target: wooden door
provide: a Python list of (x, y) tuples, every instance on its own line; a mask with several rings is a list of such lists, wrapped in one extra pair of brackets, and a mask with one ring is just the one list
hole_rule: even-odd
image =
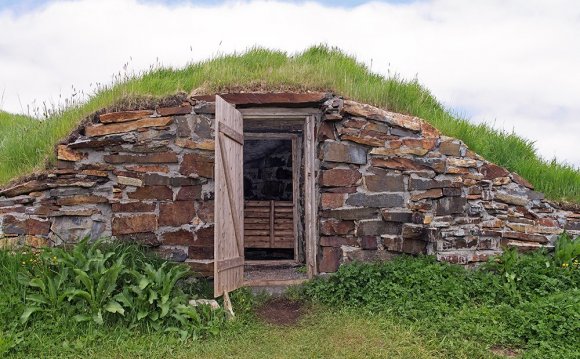
[(215, 147), (215, 221), (214, 244), (214, 296), (217, 297), (241, 287), (243, 283), (244, 249), (243, 237), (244, 233), (243, 161), (243, 123), (242, 114), (231, 105), (219, 96), (216, 96)]

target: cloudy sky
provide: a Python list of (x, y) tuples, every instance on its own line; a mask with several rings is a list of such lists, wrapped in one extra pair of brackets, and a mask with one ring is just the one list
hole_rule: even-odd
[(26, 112), (28, 108), (46, 102), (59, 102), (59, 95), (69, 97), (73, 89), (90, 91), (96, 83), (106, 83), (128, 63), (131, 71), (143, 70), (156, 63), (178, 67), (220, 54), (242, 51), (256, 45), (295, 53), (315, 44), (323, 43), (339, 47), (382, 74), (396, 73), (405, 78), (417, 78), (448, 107), (475, 122), (487, 122), (535, 141), (539, 153), (546, 159), (558, 158), (580, 168), (580, 2), (576, 0), (505, 0), (343, 1), (272, 1), (100, 0), (58, 1), (34, 0), (0, 0), (0, 108), (12, 112)]

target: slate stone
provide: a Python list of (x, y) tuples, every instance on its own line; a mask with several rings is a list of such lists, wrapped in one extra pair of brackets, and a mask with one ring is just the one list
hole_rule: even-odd
[(188, 248), (188, 255), (189, 259), (208, 260), (214, 259), (214, 248), (212, 247), (197, 247), (191, 246), (189, 247)]
[(377, 237), (375, 236), (364, 236), (362, 237), (361, 238), (361, 248), (365, 250), (376, 250), (378, 247), (377, 241)]
[(342, 246), (358, 246), (358, 242), (357, 239), (351, 236), (320, 236), (320, 247), (334, 247), (339, 248)]
[(425, 235), (426, 235), (426, 231), (423, 225), (404, 223), (402, 229), (402, 237), (405, 239), (424, 239)]
[(123, 216), (117, 216), (113, 217), (112, 223), (112, 227), (113, 235), (120, 235), (127, 234), (148, 232), (152, 232), (156, 231), (157, 227), (157, 216), (153, 214), (139, 214), (141, 215)]
[(178, 229), (180, 230), (163, 233), (161, 236), (161, 242), (165, 245), (172, 245), (189, 246), (195, 244), (195, 237), (193, 232), (182, 229)]
[(480, 168), (480, 172), (484, 175), (484, 179), (488, 180), (492, 180), (498, 177), (505, 177), (509, 175), (509, 171), (501, 167), (491, 163), (486, 163)]
[(124, 212), (134, 213), (143, 212), (151, 212), (155, 211), (156, 207), (155, 203), (148, 202), (144, 202), (138, 201), (140, 202), (118, 203), (111, 204), (113, 213)]
[(185, 115), (190, 114), (192, 111), (192, 106), (188, 104), (184, 104), (186, 105), (169, 107), (159, 108), (156, 109), (158, 115), (163, 116), (168, 116)]
[(202, 198), (201, 194), (202, 190), (202, 186), (200, 185), (196, 185), (194, 186), (185, 186), (180, 188), (177, 195), (176, 200), (180, 201), (189, 200), (197, 200)]
[(71, 196), (84, 195), (88, 195), (91, 191), (87, 189), (83, 188), (70, 187), (68, 188), (59, 188), (53, 189), (49, 191), (49, 196), (57, 198)]
[(580, 231), (580, 221), (576, 221), (568, 220), (565, 225), (564, 229), (569, 230), (573, 230)]
[(365, 236), (372, 235), (382, 235), (387, 234), (392, 235), (401, 234), (402, 224), (393, 222), (386, 222), (382, 220), (366, 220), (364, 221), (360, 221), (356, 231), (356, 235), (360, 237)]
[(405, 190), (405, 176), (398, 174), (391, 174), (387, 171), (376, 168), (371, 169), (371, 171), (375, 175), (366, 175), (364, 179), (367, 189), (372, 192), (401, 192)]
[(362, 176), (358, 170), (352, 169), (346, 169), (338, 168), (336, 169), (325, 170), (321, 172), (320, 181), (321, 186), (341, 187), (352, 186), (356, 184), (360, 180)]
[(326, 235), (344, 235), (351, 234), (354, 230), (355, 226), (354, 221), (344, 221), (332, 219), (322, 219), (320, 225), (320, 230), (321, 234)]
[(435, 188), (454, 187), (459, 185), (449, 180), (439, 180), (420, 178), (415, 178), (411, 177), (409, 183), (409, 190), (427, 190)]
[(411, 212), (392, 210), (386, 210), (386, 209), (381, 211), (383, 219), (386, 221), (391, 222), (407, 223), (412, 221), (413, 215), (413, 213)]
[(337, 142), (324, 142), (322, 149), (322, 158), (324, 161), (335, 162), (349, 163), (356, 164), (367, 164), (367, 153), (365, 147), (357, 145)]
[(196, 213), (199, 219), (206, 223), (213, 223), (214, 221), (214, 201), (212, 200), (204, 200), (206, 201), (198, 202), (197, 205)]
[(365, 219), (376, 218), (378, 213), (377, 209), (373, 208), (352, 208), (347, 209), (340, 209), (321, 211), (321, 217), (330, 218), (334, 218), (344, 220), (356, 220)]
[(173, 191), (169, 187), (163, 186), (145, 186), (136, 189), (136, 191), (127, 193), (127, 196), (131, 199), (137, 199), (144, 200), (148, 199), (153, 200), (151, 199), (164, 200), (173, 200)]
[(100, 122), (105, 123), (115, 123), (131, 121), (150, 116), (154, 113), (150, 110), (137, 110), (135, 111), (127, 111), (111, 112), (99, 115)]
[(399, 207), (403, 206), (404, 202), (403, 196), (399, 194), (384, 193), (380, 194), (355, 193), (349, 196), (345, 204), (353, 206), (369, 207), (380, 208)]
[(188, 224), (192, 221), (196, 214), (195, 207), (195, 203), (192, 201), (177, 201), (175, 202), (161, 203), (159, 206), (159, 226), (175, 226), (177, 227), (186, 224)]
[(142, 155), (130, 155), (126, 154), (106, 155), (103, 157), (105, 162), (114, 164), (131, 163), (135, 164), (136, 163), (142, 164), (143, 163), (177, 163), (178, 161), (177, 155), (173, 152), (162, 152), (158, 153), (153, 153)]
[(459, 157), (460, 153), (461, 145), (452, 141), (445, 141), (440, 143), (439, 152), (445, 155)]
[(453, 197), (461, 196), (462, 192), (461, 188), (443, 188), (442, 191), (442, 193), (444, 196)]
[(435, 201), (435, 212), (437, 216), (463, 213), (467, 202), (466, 198), (460, 197), (445, 197)]
[(336, 272), (340, 266), (340, 262), (342, 255), (342, 251), (340, 248), (330, 247), (322, 247), (322, 253), (321, 257), (319, 261), (319, 272), (324, 273), (329, 273)]
[(209, 246), (213, 246), (214, 240), (214, 228), (213, 226), (211, 227), (207, 227), (199, 229), (195, 232), (195, 242), (192, 244), (195, 246), (201, 246), (205, 247)]
[(209, 178), (214, 178), (214, 159), (210, 157), (205, 156), (195, 153), (185, 154), (182, 161), (180, 168), (180, 173), (185, 176), (194, 175)]
[(390, 131), (391, 135), (401, 137), (419, 137), (419, 135), (415, 132), (397, 127), (392, 127)]
[(346, 194), (340, 193), (321, 193), (320, 196), (321, 208), (324, 209), (333, 209), (342, 207), (344, 205)]

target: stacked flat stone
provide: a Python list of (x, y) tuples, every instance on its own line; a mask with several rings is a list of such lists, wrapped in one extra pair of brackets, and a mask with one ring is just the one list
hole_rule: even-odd
[[(319, 198), (319, 271), (334, 272), (340, 264), (349, 261), (387, 259), (398, 253), (433, 254), (440, 260), (463, 264), (480, 263), (508, 246), (528, 250), (552, 245), (556, 237), (565, 230), (574, 235), (580, 234), (580, 212), (577, 207), (566, 210), (549, 202), (520, 176), (488, 162), (468, 149), (461, 141), (441, 135), (438, 130), (419, 118), (395, 113), (330, 95), (318, 105), (322, 113), (317, 128), (319, 144), (318, 182)], [(58, 164), (43, 172), (19, 181), (0, 191), (0, 245), (20, 245), (41, 246), (73, 243), (82, 238), (112, 237), (139, 242), (152, 247), (164, 258), (188, 263), (201, 274), (211, 274), (213, 269), (214, 103), (190, 99), (173, 107), (103, 113), (85, 122), (69, 139), (56, 147)]]

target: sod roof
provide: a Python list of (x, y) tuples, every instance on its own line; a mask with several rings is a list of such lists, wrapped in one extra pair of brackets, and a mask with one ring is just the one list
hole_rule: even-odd
[(409, 81), (395, 77), (386, 77), (373, 73), (354, 58), (338, 50), (322, 46), (316, 46), (296, 55), (290, 56), (282, 52), (263, 49), (254, 49), (242, 54), (228, 55), (197, 63), (179, 69), (167, 68), (156, 68), (134, 77), (118, 80), (110, 85), (101, 87), (88, 101), (59, 109), (51, 113), (46, 120), (38, 121), (24, 116), (8, 114), (0, 111), (0, 185), (43, 168), (47, 162), (54, 161), (53, 146), (72, 132), (84, 118), (104, 108), (112, 108), (119, 103), (132, 103), (136, 109), (153, 98), (158, 99), (181, 92), (203, 94), (251, 91), (323, 91), (332, 92), (354, 100), (397, 112), (413, 115), (425, 119), (446, 135), (463, 140), (471, 149), (488, 160), (514, 171), (528, 180), (550, 199), (560, 201), (580, 202), (580, 170), (553, 160), (548, 162), (537, 155), (533, 142), (522, 138), (513, 133), (495, 129), (486, 124), (474, 124), (446, 109), (431, 93), (416, 80)]

